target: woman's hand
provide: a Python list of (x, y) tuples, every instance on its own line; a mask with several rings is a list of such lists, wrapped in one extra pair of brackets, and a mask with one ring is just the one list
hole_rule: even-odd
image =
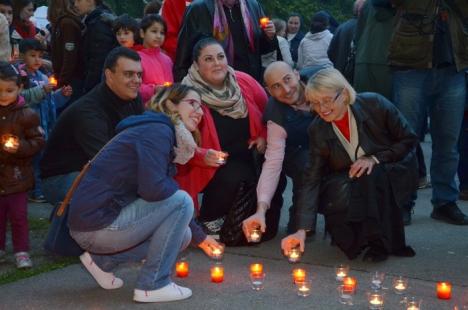
[(349, 177), (352, 178), (356, 177), (357, 178), (361, 177), (364, 173), (367, 173), (367, 175), (370, 175), (372, 171), (375, 164), (376, 164), (375, 160), (370, 157), (363, 156), (356, 160), (351, 166), (349, 172)]
[(281, 243), (281, 247), (285, 256), (288, 256), (291, 250), (291, 249), (295, 248), (299, 246), (301, 252), (304, 252), (304, 246), (306, 235), (306, 234), (305, 230), (301, 229), (302, 230), (299, 230), (295, 233), (288, 236), (282, 239)]
[(225, 165), (219, 160), (220, 158), (220, 156), (226, 159), (227, 157), (227, 153), (220, 152), (212, 149), (209, 149), (206, 153), (204, 158), (203, 159), (203, 160), (207, 166), (212, 167), (218, 168), (220, 166)]
[(218, 242), (211, 236), (207, 235), (207, 236), (204, 241), (201, 242), (198, 246), (198, 247), (202, 249), (207, 256), (212, 257), (213, 255), (213, 251), (214, 249), (218, 249), (222, 251), (224, 251), (224, 245)]
[(264, 203), (259, 201), (259, 205), (256, 213), (244, 220), (242, 224), (242, 228), (245, 236), (249, 243), (251, 241), (250, 238), (251, 233), (253, 229), (260, 227), (261, 233), (265, 233), (266, 230), (265, 213), (268, 208), (268, 206)]
[(258, 152), (262, 154), (264, 154), (266, 150), (266, 140), (262, 137), (258, 137), (258, 138), (254, 140), (249, 143), (249, 147), (248, 148), (250, 149), (255, 145)]
[(275, 37), (276, 33), (276, 30), (273, 22), (271, 21), (270, 20), (263, 30), (266, 36), (271, 40)]

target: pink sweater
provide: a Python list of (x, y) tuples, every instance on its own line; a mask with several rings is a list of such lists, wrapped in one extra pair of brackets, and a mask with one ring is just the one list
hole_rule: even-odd
[(156, 85), (162, 85), (166, 82), (173, 83), (173, 77), (172, 70), (173, 64), (171, 58), (158, 48), (145, 49), (147, 48), (137, 51), (141, 58), (141, 62), (143, 70), (142, 81), (140, 92), (142, 98), (142, 102), (147, 103), (154, 94)]

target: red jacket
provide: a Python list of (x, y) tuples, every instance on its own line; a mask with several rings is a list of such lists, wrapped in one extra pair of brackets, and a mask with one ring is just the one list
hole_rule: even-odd
[(165, 41), (162, 47), (171, 58), (173, 62), (175, 61), (177, 44), (178, 36), (179, 32), (182, 22), (186, 7), (193, 1), (191, 0), (164, 0), (161, 10), (161, 14), (166, 22), (167, 26), (166, 36)]
[[(206, 166), (203, 159), (208, 149), (213, 149), (221, 152), (219, 140), (215, 125), (209, 108), (202, 104), (204, 115), (199, 127), (201, 135), (201, 144), (194, 156), (187, 164), (177, 166), (178, 171), (175, 179), (179, 184), (180, 188), (188, 192), (193, 199), (197, 212), (199, 209), (197, 196), (207, 185), (215, 174), (217, 168)], [(236, 71), (236, 77), (246, 104), (247, 104), (251, 139), (247, 143), (259, 137), (266, 137), (266, 127), (262, 120), (263, 112), (268, 99), (267, 94), (259, 83), (246, 73)]]

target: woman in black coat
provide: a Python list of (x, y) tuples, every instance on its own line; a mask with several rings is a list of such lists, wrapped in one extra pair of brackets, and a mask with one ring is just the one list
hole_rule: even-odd
[(417, 137), (399, 111), (384, 97), (375, 93), (367, 93), (357, 94), (338, 70), (332, 68), (319, 71), (309, 80), (306, 90), (306, 97), (319, 116), (309, 127), (310, 145), (310, 156), (308, 165), (305, 170), (305, 180), (300, 196), (296, 216), (298, 231), (282, 240), (282, 248), (286, 255), (293, 248), (299, 246), (304, 251), (304, 242), (307, 231), (315, 231), (317, 212), (324, 214), (327, 230), (330, 234), (334, 243), (351, 259), (356, 258), (363, 250), (367, 249), (363, 259), (374, 261), (384, 261), (389, 254), (401, 256), (414, 256), (414, 251), (405, 244), (405, 236), (400, 207), (407, 203), (417, 183), (417, 166), (414, 154)]

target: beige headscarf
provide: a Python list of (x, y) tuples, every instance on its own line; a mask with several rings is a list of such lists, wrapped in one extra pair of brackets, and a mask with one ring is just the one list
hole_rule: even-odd
[(201, 95), (201, 99), (204, 104), (224, 116), (228, 116), (235, 119), (247, 117), (248, 113), (247, 107), (239, 86), (233, 69), (229, 66), (223, 88), (219, 90), (215, 89), (203, 80), (193, 63), (188, 72), (187, 76), (183, 79), (182, 84), (189, 85), (193, 87), (199, 91)]

